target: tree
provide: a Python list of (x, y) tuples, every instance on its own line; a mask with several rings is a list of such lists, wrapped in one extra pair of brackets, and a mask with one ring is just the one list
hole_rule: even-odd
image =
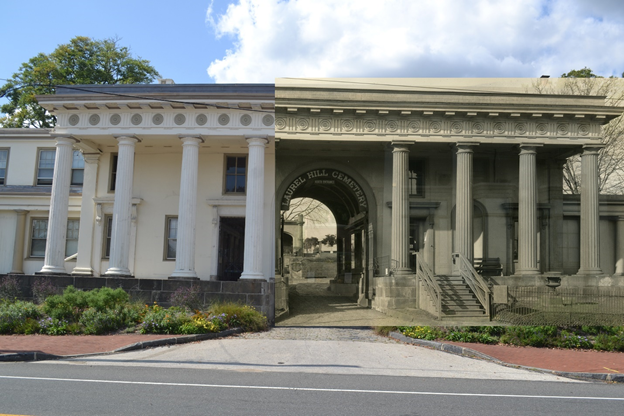
[[(621, 79), (613, 77), (605, 78), (596, 74), (588, 67), (579, 70), (575, 70), (562, 74), (563, 79), (554, 86), (541, 84), (539, 81), (533, 84), (533, 88), (537, 93), (552, 94), (577, 95), (594, 95), (607, 97), (607, 104), (616, 106), (621, 105), (624, 99), (624, 90)], [(603, 127), (601, 140), (604, 147), (600, 152), (598, 161), (600, 193), (608, 194), (624, 194), (624, 142), (624, 121), (622, 116), (614, 119)], [(574, 194), (580, 194), (581, 170), (580, 156), (576, 155), (567, 159), (563, 168), (564, 192)]]
[(284, 221), (296, 221), (300, 213), (306, 220), (315, 223), (322, 223), (327, 221), (331, 217), (331, 213), (322, 202), (311, 198), (307, 198), (295, 198), (291, 200), (289, 210), (284, 213)]
[(313, 249), (317, 246), (319, 245), (319, 241), (317, 237), (309, 237), (304, 240), (304, 248), (309, 251)]
[(336, 239), (336, 235), (331, 234), (327, 234), (324, 239), (321, 240), (321, 243), (330, 247), (330, 248), (336, 245), (337, 240)]
[(8, 97), (9, 103), (0, 106), (0, 111), (7, 115), (0, 119), (1, 127), (34, 127), (49, 128), (55, 125), (57, 119), (36, 103), (35, 95), (52, 94), (58, 85), (111, 84), (143, 84), (152, 82), (159, 74), (148, 60), (133, 57), (128, 48), (119, 45), (119, 39), (92, 40), (90, 37), (74, 37), (68, 44), (59, 45), (51, 54), (40, 53), (21, 65), (20, 69), (0, 89), (0, 97)]

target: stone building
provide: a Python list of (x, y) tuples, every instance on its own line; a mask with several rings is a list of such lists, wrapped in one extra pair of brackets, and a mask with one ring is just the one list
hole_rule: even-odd
[[(315, 198), (330, 208), (337, 222), (339, 279), (347, 274), (357, 288), (360, 305), (383, 310), (420, 307), (439, 316), (441, 309), (478, 315), (488, 314), (492, 285), (513, 286), (542, 286), (553, 283), (568, 286), (622, 285), (624, 250), (622, 220), (624, 200), (614, 196), (599, 205), (598, 156), (602, 126), (622, 113), (622, 109), (605, 104), (605, 97), (529, 94), (530, 84), (536, 80), (500, 79), (278, 79), (276, 83), (276, 203), (281, 211), (287, 210), (291, 199), (301, 197)], [(579, 198), (562, 194), (562, 167), (567, 156), (582, 154), (583, 188)], [(277, 279), (281, 278), (281, 240), (277, 238)], [(475, 301), (472, 308), (460, 302), (464, 292)]]

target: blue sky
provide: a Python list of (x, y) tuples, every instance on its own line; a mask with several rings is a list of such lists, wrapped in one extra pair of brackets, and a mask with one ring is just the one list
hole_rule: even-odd
[(79, 35), (100, 39), (116, 36), (137, 55), (150, 60), (163, 77), (174, 79), (176, 83), (244, 82), (273, 82), (276, 77), (536, 77), (544, 74), (554, 76), (587, 66), (599, 74), (621, 76), (624, 71), (624, 0), (228, 0), (121, 0), (89, 1), (0, 0), (0, 35), (3, 40), (0, 78), (8, 78), (26, 61), (39, 52), (49, 53), (57, 46)]
[[(0, 13), (3, 17), (0, 27), (0, 38), (4, 40), (0, 62), (0, 78), (8, 78), (19, 69), (20, 65), (40, 52), (50, 53), (60, 44), (66, 43), (75, 36), (86, 36), (97, 39), (119, 37), (121, 45), (130, 47), (134, 54), (150, 60), (163, 77), (172, 78), (178, 83), (200, 83), (215, 82), (207, 74), (206, 69), (214, 59), (224, 56), (226, 49), (231, 48), (231, 38), (216, 39), (214, 30), (206, 21), (206, 12), (211, 2), (207, 0), (149, 1), (126, 0), (82, 1), (58, 0), (53, 1), (13, 0), (0, 0)], [(229, 1), (215, 0), (212, 9), (217, 13), (224, 13)]]

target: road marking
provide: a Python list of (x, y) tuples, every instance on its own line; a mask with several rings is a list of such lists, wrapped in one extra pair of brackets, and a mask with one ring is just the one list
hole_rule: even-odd
[(236, 385), (204, 384), (189, 383), (155, 382), (112, 380), (76, 379), (57, 378), (14, 376), (0, 376), (0, 379), (13, 379), (43, 381), (95, 383), (116, 384), (145, 385), (183, 387), (194, 387), (236, 389), (274, 390), (295, 391), (324, 392), (352, 393), (412, 395), (451, 396), (477, 397), (508, 398), (551, 399), (576, 400), (593, 400), (616, 401), (624, 401), (624, 397), (600, 397), (578, 396), (558, 396), (536, 395), (499, 394), (479, 393), (428, 392), (424, 391), (398, 391), (384, 390), (350, 389), (314, 388), (298, 387), (272, 386)]

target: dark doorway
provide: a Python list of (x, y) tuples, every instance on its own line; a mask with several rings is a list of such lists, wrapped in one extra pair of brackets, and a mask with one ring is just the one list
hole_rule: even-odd
[(218, 263), (218, 279), (222, 281), (235, 281), (239, 279), (243, 271), (244, 255), (244, 240), (245, 218), (233, 217), (220, 217), (219, 238)]

